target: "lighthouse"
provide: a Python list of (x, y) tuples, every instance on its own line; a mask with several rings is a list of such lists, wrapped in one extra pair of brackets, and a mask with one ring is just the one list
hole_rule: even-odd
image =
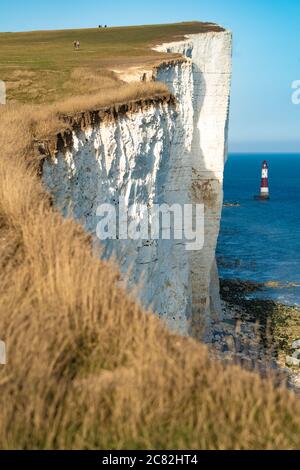
[(260, 195), (256, 196), (255, 195), (255, 199), (261, 200), (265, 200), (269, 199), (269, 195), (268, 176), (268, 165), (266, 159), (262, 164), (261, 186), (260, 189)]

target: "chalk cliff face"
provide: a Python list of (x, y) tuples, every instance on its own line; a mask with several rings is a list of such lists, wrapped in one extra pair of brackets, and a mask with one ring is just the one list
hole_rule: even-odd
[[(176, 99), (162, 97), (132, 106), (118, 113), (115, 119), (98, 119), (83, 128), (75, 126), (72, 134), (71, 145), (59, 151), (54, 158), (46, 159), (43, 166), (43, 179), (53, 196), (56, 204), (65, 215), (69, 213), (82, 222), (87, 230), (95, 235), (99, 217), (96, 212), (99, 204), (107, 203), (114, 204), (118, 211), (119, 196), (124, 197), (126, 205), (136, 207), (142, 203), (150, 209), (156, 204), (204, 204), (204, 245), (201, 250), (187, 251), (184, 240), (175, 239), (165, 240), (108, 240), (104, 242), (104, 256), (115, 256), (128, 283), (144, 305), (149, 306), (162, 317), (171, 329), (183, 334), (190, 334), (197, 337), (209, 337), (211, 320), (217, 318), (220, 313), (215, 254), (223, 196), (222, 191), (223, 170), (226, 156), (229, 98), (231, 70), (231, 34), (226, 31), (191, 35), (184, 40), (159, 46), (160, 51), (181, 53), (184, 59), (173, 60), (158, 67), (155, 71), (155, 79), (166, 83)], [(142, 219), (143, 215), (137, 212), (135, 219)]]

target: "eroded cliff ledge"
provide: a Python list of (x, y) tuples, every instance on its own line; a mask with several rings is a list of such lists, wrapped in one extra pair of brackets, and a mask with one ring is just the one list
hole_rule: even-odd
[(203, 250), (187, 251), (184, 242), (176, 240), (108, 240), (104, 242), (105, 256), (115, 255), (122, 271), (127, 276), (130, 287), (137, 287), (136, 292), (144, 305), (149, 306), (162, 317), (171, 329), (183, 334), (209, 338), (210, 332), (210, 320), (220, 316), (218, 279), (215, 260), (215, 251), (223, 197), (222, 192), (223, 169), (227, 151), (227, 137), (231, 66), (231, 34), (227, 31), (211, 32), (190, 35), (184, 40), (158, 46), (161, 51), (183, 54), (184, 60), (172, 60), (161, 64), (154, 71), (155, 79), (164, 82), (168, 85), (171, 96), (159, 96), (155, 99), (116, 108), (112, 112), (107, 110), (73, 116), (71, 133), (60, 136), (55, 156), (46, 158), (43, 164), (43, 179), (53, 196), (55, 203), (66, 215), (71, 213), (73, 217), (81, 221), (87, 230), (94, 234), (99, 220), (96, 213), (99, 204), (107, 203), (116, 204), (121, 195), (128, 205), (146, 204), (149, 208), (155, 204), (188, 204), (203, 203), (205, 207), (205, 237)]

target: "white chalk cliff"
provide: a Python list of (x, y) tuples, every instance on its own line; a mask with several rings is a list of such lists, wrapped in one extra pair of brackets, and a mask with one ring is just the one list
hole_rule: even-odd
[(188, 35), (185, 40), (159, 46), (160, 51), (181, 53), (185, 60), (171, 60), (155, 69), (155, 79), (166, 83), (176, 100), (163, 97), (122, 108), (113, 119), (92, 119), (88, 126), (74, 126), (70, 144), (58, 151), (54, 158), (47, 158), (43, 165), (43, 179), (54, 198), (55, 203), (66, 215), (70, 213), (83, 224), (88, 231), (95, 234), (99, 218), (96, 212), (100, 203), (111, 203), (117, 206), (120, 195), (124, 197), (128, 205), (146, 204), (150, 208), (155, 204), (205, 204), (204, 228), (205, 234), (203, 249), (195, 251), (186, 250), (185, 242), (180, 240), (108, 240), (104, 243), (106, 256), (115, 255), (122, 272), (127, 275), (129, 286), (134, 287), (143, 304), (151, 307), (167, 324), (169, 328), (183, 334), (209, 338), (210, 323), (220, 315), (218, 280), (215, 259), (215, 253), (223, 196), (222, 190), (223, 172), (227, 149), (227, 138), (231, 67), (231, 34), (227, 31)]

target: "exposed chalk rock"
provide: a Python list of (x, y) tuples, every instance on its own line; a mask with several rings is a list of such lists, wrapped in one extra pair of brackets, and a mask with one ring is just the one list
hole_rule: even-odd
[(99, 218), (96, 212), (99, 204), (112, 203), (118, 208), (119, 197), (123, 196), (127, 205), (146, 204), (150, 209), (155, 204), (204, 204), (205, 209), (204, 220), (205, 236), (203, 249), (196, 251), (188, 251), (184, 240), (108, 240), (104, 242), (104, 256), (114, 255), (131, 288), (137, 287), (136, 292), (144, 306), (151, 306), (167, 324), (169, 328), (185, 335), (209, 338), (211, 331), (211, 320), (217, 321), (221, 314), (218, 279), (215, 255), (223, 197), (222, 187), (224, 163), (226, 159), (229, 99), (231, 72), (231, 34), (227, 31), (190, 35), (185, 40), (159, 46), (160, 51), (181, 53), (186, 59), (162, 64), (156, 71), (156, 79), (165, 82), (176, 99), (176, 105), (171, 101), (157, 100), (145, 107), (120, 114), (111, 122), (100, 121), (81, 130), (78, 125), (72, 132), (72, 145), (58, 153), (54, 159), (46, 159), (43, 166), (43, 179), (53, 196), (55, 203), (65, 215), (70, 214), (82, 223), (87, 230), (95, 235)]

